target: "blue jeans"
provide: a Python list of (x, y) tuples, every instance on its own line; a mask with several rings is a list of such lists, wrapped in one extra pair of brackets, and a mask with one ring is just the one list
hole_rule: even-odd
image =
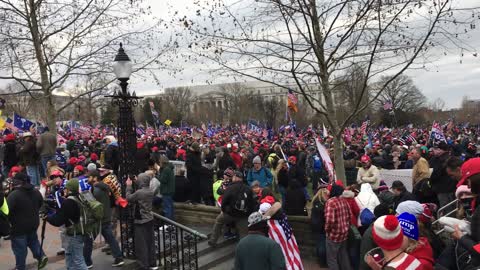
[[(113, 234), (112, 227), (111, 223), (105, 223), (107, 224), (102, 224), (101, 233), (105, 240), (105, 241), (109, 246), (111, 250), (113, 258), (122, 258), (123, 256), (118, 243)], [(91, 256), (92, 256), (93, 246), (93, 241), (95, 240), (88, 236), (85, 236), (84, 241), (85, 241), (83, 251), (84, 258), (87, 265), (91, 265), (93, 264)]]
[(83, 254), (84, 236), (80, 235), (73, 236), (65, 235), (65, 244), (64, 242), (65, 250), (65, 261), (67, 270), (87, 270), (87, 266)]
[(324, 233), (317, 233), (315, 234), (316, 242), (316, 254), (320, 262), (320, 265), (323, 266), (327, 266), (326, 253), (326, 234)]
[(40, 246), (36, 231), (28, 234), (15, 236), (11, 236), (11, 247), (15, 257), (16, 263), (16, 270), (26, 270), (26, 259), (28, 252), (27, 247), (30, 248), (34, 258), (38, 260), (42, 258), (45, 255), (41, 249)]
[(43, 171), (42, 176), (46, 176), (47, 168), (47, 162), (51, 160), (56, 160), (55, 155), (51, 155), (53, 156), (42, 156), (41, 159), (41, 164)]
[(31, 166), (26, 166), (26, 172), (30, 179), (30, 183), (35, 186), (39, 186), (40, 184), (40, 177), (38, 167), (37, 165), (33, 165)]
[(174, 219), (174, 214), (173, 201), (173, 197), (170, 195), (162, 195), (163, 206), (164, 216), (172, 220)]

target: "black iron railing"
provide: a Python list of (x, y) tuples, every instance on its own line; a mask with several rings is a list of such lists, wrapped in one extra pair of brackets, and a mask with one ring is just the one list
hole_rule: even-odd
[(207, 236), (203, 234), (156, 213), (152, 212), (155, 219), (154, 231), (155, 243), (155, 252), (157, 263), (160, 269), (171, 270), (169, 269), (188, 270), (196, 270), (199, 268), (198, 261), (198, 251), (197, 246), (200, 241), (207, 239)]

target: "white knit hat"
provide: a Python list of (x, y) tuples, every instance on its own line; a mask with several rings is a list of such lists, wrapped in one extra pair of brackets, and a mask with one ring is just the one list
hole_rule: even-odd
[(393, 215), (387, 215), (379, 218), (375, 221), (372, 230), (372, 234), (374, 242), (381, 248), (385, 250), (395, 250), (401, 247), (403, 242), (403, 233), (397, 218)]

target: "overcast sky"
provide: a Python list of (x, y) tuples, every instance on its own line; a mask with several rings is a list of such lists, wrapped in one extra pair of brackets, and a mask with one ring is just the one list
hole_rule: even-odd
[[(462, 58), (460, 51), (446, 55), (439, 53), (438, 58), (425, 70), (420, 70), (408, 71), (407, 74), (413, 77), (415, 83), (430, 101), (439, 98), (444, 100), (447, 108), (455, 108), (460, 106), (463, 96), (468, 96), (473, 99), (480, 99), (480, 57), (475, 57), (470, 53), (465, 53)], [(209, 67), (199, 63), (183, 62), (183, 60), (175, 64), (182, 67), (183, 73), (173, 76), (161, 71), (155, 72), (157, 77), (161, 82), (160, 86), (146, 76), (133, 76), (131, 82), (131, 88), (141, 95), (154, 94), (158, 93), (167, 87), (197, 85), (201, 85), (206, 84), (206, 80), (210, 80), (214, 83), (231, 82), (231, 78), (214, 77), (209, 74)], [(194, 16), (197, 6), (192, 4), (193, 1), (199, 1), (204, 2), (209, 0), (146, 0), (145, 4), (151, 6), (153, 14), (169, 22), (174, 11), (178, 11), (178, 15)], [(477, 27), (468, 43), (475, 48), (480, 48), (480, 24)], [(456, 0), (462, 6), (469, 6), (473, 3), (478, 3), (480, 0)], [(127, 53), (128, 53), (128, 47), (124, 46)], [(7, 83), (0, 81), (0, 85)]]
[[(463, 96), (468, 96), (474, 99), (480, 99), (480, 57), (475, 57), (470, 53), (464, 54), (462, 58), (460, 51), (445, 55), (439, 53), (437, 59), (425, 70), (416, 70), (408, 71), (407, 74), (413, 77), (415, 83), (428, 99), (430, 102), (439, 97), (444, 100), (447, 108), (453, 108), (460, 107)], [(231, 81), (231, 79), (217, 77), (213, 79), (208, 73), (208, 68), (200, 64), (186, 63), (181, 66), (184, 70), (181, 74), (174, 77), (170, 76), (164, 72), (157, 72), (158, 78), (161, 79), (162, 85), (158, 86), (148, 81), (132, 80), (132, 87), (137, 90), (137, 93), (148, 94), (158, 93), (162, 89), (166, 87), (205, 84), (206, 79), (213, 80), (214, 83), (219, 83)], [(172, 10), (178, 10), (180, 14), (193, 15), (197, 6), (191, 4), (191, 0), (173, 0), (163, 1), (149, 0), (149, 5), (151, 5), (154, 13), (168, 20)], [(480, 29), (475, 31), (468, 43), (473, 47), (480, 48)], [(457, 0), (462, 6), (471, 4), (479, 0)], [(164, 2), (168, 2), (170, 8), (170, 12), (165, 6)], [(476, 27), (480, 28), (480, 24)]]

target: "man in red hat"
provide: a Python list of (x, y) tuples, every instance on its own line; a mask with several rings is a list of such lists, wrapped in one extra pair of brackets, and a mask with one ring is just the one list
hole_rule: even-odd
[(360, 160), (362, 165), (362, 167), (358, 170), (357, 177), (357, 183), (360, 185), (364, 183), (367, 183), (371, 185), (373, 190), (377, 190), (380, 182), (379, 174), (379, 170), (376, 166), (372, 164), (371, 158), (367, 155), (363, 155)]

